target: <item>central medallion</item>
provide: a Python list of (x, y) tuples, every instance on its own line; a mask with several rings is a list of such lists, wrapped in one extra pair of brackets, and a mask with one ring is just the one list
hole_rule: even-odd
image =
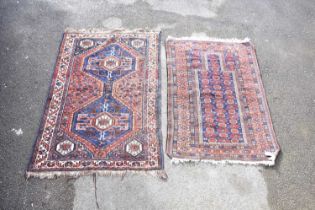
[(99, 149), (104, 149), (111, 145), (113, 146), (124, 141), (128, 134), (133, 132), (133, 112), (132, 107), (126, 105), (116, 98), (113, 93), (113, 88), (117, 82), (124, 77), (140, 68), (138, 63), (140, 59), (139, 54), (133, 49), (122, 43), (117, 42), (103, 45), (93, 48), (85, 54), (80, 55), (79, 59), (83, 60), (82, 72), (100, 80), (103, 84), (103, 95), (95, 101), (87, 102), (73, 114), (72, 132), (79, 136), (83, 144), (91, 146), (90, 150)]
[(120, 61), (117, 57), (113, 56), (108, 56), (110, 57), (107, 57), (101, 61), (100, 62), (100, 66), (104, 67), (105, 68), (109, 70), (107, 71), (112, 71), (116, 69), (120, 66)]
[(100, 115), (96, 118), (95, 119), (94, 126), (100, 130), (105, 130), (111, 127), (114, 123), (114, 121), (112, 117), (105, 113), (104, 113)]
[(109, 81), (115, 81), (130, 73), (136, 69), (136, 64), (137, 60), (136, 56), (133, 51), (132, 51), (120, 43), (114, 43), (103, 47), (94, 52), (93, 51), (89, 54), (84, 57), (84, 61), (83, 70), (89, 74), (101, 80), (105, 83)]

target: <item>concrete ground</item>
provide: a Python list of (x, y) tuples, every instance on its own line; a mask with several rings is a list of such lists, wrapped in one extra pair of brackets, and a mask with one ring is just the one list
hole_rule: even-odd
[[(265, 209), (301, 210), (315, 208), (315, 175), (314, 170), (315, 156), (315, 71), (315, 0), (266, 0), (262, 1), (244, 0), (237, 1), (229, 0), (145, 0), (111, 0), (107, 1), (69, 0), (38, 0), (34, 1), (18, 0), (0, 0), (0, 134), (0, 210), (35, 209), (96, 209), (95, 190), (92, 177), (83, 177), (76, 179), (59, 178), (54, 180), (24, 179), (24, 173), (31, 154), (53, 71), (61, 36), (66, 27), (81, 28), (115, 28), (122, 27), (130, 29), (141, 28), (159, 29), (163, 31), (162, 44), (167, 36), (188, 36), (193, 35), (226, 38), (234, 37), (239, 38), (250, 37), (256, 46), (263, 79), (275, 129), (282, 151), (275, 167), (262, 167), (227, 165), (192, 164), (173, 166), (166, 156), (165, 163), (169, 178), (168, 182), (162, 182), (152, 176), (128, 175), (123, 179), (119, 177), (97, 177), (96, 184), (97, 188), (96, 192), (100, 209), (244, 209), (252, 210)], [(166, 75), (164, 51), (162, 51), (163, 93), (163, 133), (165, 138), (166, 124)]]

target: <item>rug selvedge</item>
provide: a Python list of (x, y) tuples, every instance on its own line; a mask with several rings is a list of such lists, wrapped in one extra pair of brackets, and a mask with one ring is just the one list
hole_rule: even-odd
[(52, 81), (50, 92), (47, 101), (42, 123), (36, 143), (32, 159), (26, 176), (33, 176), (46, 177), (64, 175), (74, 176), (93, 173), (102, 174), (119, 173), (123, 174), (127, 171), (158, 171), (163, 169), (163, 157), (161, 142), (159, 118), (160, 89), (159, 72), (159, 32), (149, 31), (121, 31), (105, 32), (101, 30), (93, 31), (77, 31), (73, 30), (64, 34)]
[(211, 39), (199, 39), (187, 38), (169, 38), (166, 45), (167, 51), (168, 87), (168, 123), (167, 154), (172, 158), (173, 162), (197, 161), (215, 163), (229, 163), (273, 165), (280, 148), (276, 140), (270, 116), (254, 48), (248, 39), (242, 40), (233, 39), (229, 40)]

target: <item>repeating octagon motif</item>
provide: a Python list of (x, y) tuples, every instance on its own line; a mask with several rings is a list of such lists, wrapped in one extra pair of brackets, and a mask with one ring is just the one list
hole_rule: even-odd
[(142, 144), (138, 141), (135, 140), (131, 141), (131, 142), (127, 144), (126, 148), (126, 152), (127, 152), (133, 156), (136, 156), (142, 152)]
[(63, 141), (58, 144), (57, 143), (56, 150), (56, 151), (62, 155), (66, 155), (73, 151), (74, 149), (74, 143), (70, 142), (72, 141), (66, 140), (64, 141)]

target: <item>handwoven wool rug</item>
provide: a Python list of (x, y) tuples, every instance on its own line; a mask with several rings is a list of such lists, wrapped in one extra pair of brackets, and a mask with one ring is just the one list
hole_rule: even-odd
[(221, 40), (217, 39), (197, 40), (186, 38), (168, 38), (167, 43), (168, 94), (168, 126), (167, 153), (175, 162), (188, 161), (224, 162), (252, 164), (274, 165), (275, 159), (280, 149), (275, 137), (262, 82), (254, 48), (248, 40)]
[(77, 31), (73, 30), (65, 32), (63, 37), (43, 118), (33, 155), (27, 173), (27, 177), (32, 176), (46, 178), (62, 175), (71, 176), (77, 176), (85, 174), (123, 174), (127, 171), (148, 171), (163, 175), (163, 158), (161, 143), (159, 113), (160, 94), (159, 51), (160, 45), (159, 32), (147, 31), (117, 31), (107, 32), (99, 30)]

